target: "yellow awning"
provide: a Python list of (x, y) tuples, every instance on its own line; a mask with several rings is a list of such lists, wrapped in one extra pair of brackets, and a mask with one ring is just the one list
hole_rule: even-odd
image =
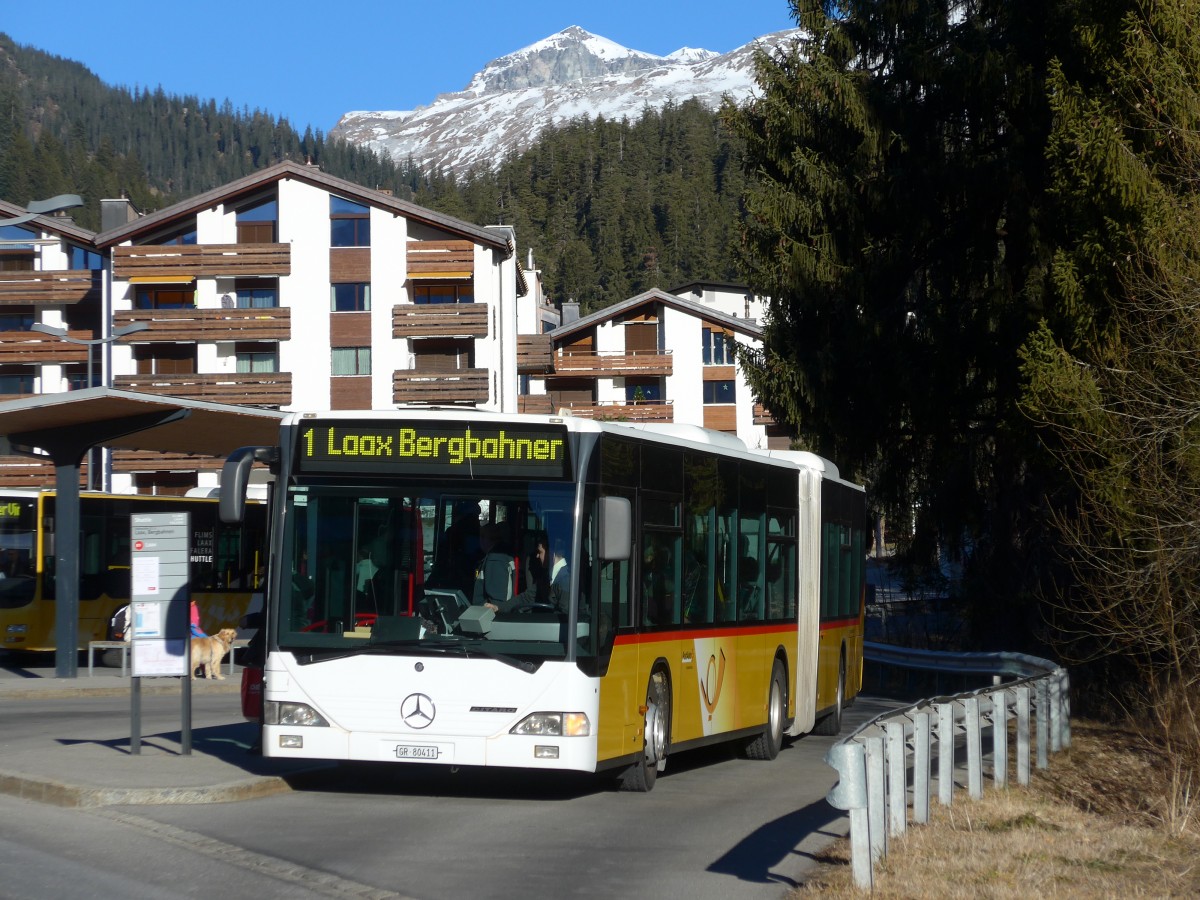
[(195, 277), (190, 275), (164, 275), (162, 276), (133, 276), (128, 279), (129, 283), (134, 284), (178, 284), (194, 282)]

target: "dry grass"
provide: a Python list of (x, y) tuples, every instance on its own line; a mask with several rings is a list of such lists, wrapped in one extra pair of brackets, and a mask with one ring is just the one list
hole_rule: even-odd
[[(874, 897), (1050, 897), (1073, 898), (1118, 897), (1200, 897), (1200, 822), (1191, 785), (1180, 769), (1136, 733), (1088, 723), (1072, 722), (1072, 747), (1051, 757), (1049, 769), (1035, 772), (1030, 787), (988, 788), (982, 801), (974, 802), (958, 791), (950, 808), (934, 807), (931, 825), (910, 827), (904, 835), (891, 841), (888, 856), (876, 868)], [(795, 900), (808, 896), (858, 897), (864, 894), (853, 886), (847, 841), (833, 845), (813, 879), (792, 895)]]

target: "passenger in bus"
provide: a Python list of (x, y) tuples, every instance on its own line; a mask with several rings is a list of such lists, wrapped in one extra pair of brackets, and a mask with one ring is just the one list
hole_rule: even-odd
[(496, 611), (507, 612), (539, 606), (551, 606), (562, 612), (567, 612), (570, 574), (561, 544), (552, 544), (545, 533), (541, 532), (535, 540), (535, 550), (528, 563), (528, 581), (526, 589), (506, 602), (487, 601), (485, 605)]
[(514, 577), (516, 567), (513, 555), (509, 553), (503, 542), (503, 528), (500, 524), (490, 523), (480, 527), (480, 547), (482, 554), (476, 573), (472, 602), (475, 605), (489, 604), (494, 610), (501, 604), (508, 604), (512, 598)]
[(674, 614), (674, 593), (671, 575), (671, 557), (668, 548), (651, 541), (647, 546), (644, 554), (642, 575), (643, 589), (643, 601), (645, 612), (646, 624), (671, 624)]
[(480, 504), (473, 501), (459, 501), (454, 506), (451, 523), (441, 536), (434, 565), (430, 577), (430, 585), (461, 590), (466, 597), (472, 596), (474, 579), (479, 559)]

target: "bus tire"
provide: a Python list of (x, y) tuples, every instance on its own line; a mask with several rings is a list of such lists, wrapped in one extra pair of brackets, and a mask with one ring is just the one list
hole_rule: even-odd
[(744, 749), (745, 756), (750, 759), (763, 760), (772, 760), (777, 757), (782, 747), (784, 724), (787, 706), (786, 682), (783, 664), (777, 658), (774, 662), (769, 691), (767, 709), (767, 722), (763, 732), (748, 742)]
[(835, 705), (833, 711), (817, 721), (814, 726), (813, 733), (826, 736), (836, 736), (840, 734), (842, 726), (842, 718), (845, 694), (846, 674), (846, 664), (844, 648), (840, 658), (837, 691)]
[(630, 765), (622, 774), (619, 787), (623, 791), (648, 793), (653, 787), (658, 774), (665, 766), (669, 737), (670, 708), (671, 698), (664, 674), (659, 670), (651, 675), (646, 694), (642, 754), (638, 761)]

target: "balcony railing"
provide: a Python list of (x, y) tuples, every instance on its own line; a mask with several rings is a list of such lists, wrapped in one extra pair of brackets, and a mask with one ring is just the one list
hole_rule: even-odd
[(461, 279), (474, 277), (474, 245), (468, 240), (445, 240), (443, 241), (424, 241), (410, 242), (407, 246), (407, 274), (410, 279)]
[[(0, 365), (16, 365), (20, 364), (49, 365), (72, 363), (86, 363), (90, 346), (67, 342), (57, 337), (29, 331), (0, 331)], [(67, 336), (80, 340), (91, 340), (96, 336), (88, 330), (70, 330)]]
[(60, 271), (12, 271), (0, 272), (0, 307), (15, 304), (73, 304), (88, 300), (99, 300), (101, 296), (101, 281), (102, 273), (98, 270), (64, 270)]
[(281, 307), (247, 309), (214, 309), (140, 310), (118, 312), (114, 314), (114, 325), (118, 327), (136, 322), (150, 322), (150, 329), (137, 333), (136, 342), (261, 341), (284, 341), (290, 339), (290, 309)]
[(114, 248), (113, 272), (115, 278), (198, 277), (279, 276), (290, 274), (290, 244), (235, 244), (179, 245), (162, 245), (119, 246)]
[(291, 403), (292, 377), (290, 373), (262, 373), (208, 374), (181, 373), (164, 375), (149, 374), (117, 376), (113, 384), (118, 389), (190, 399), (251, 406), (278, 407)]
[(220, 471), (225, 458), (196, 455), (139, 450), (113, 450), (111, 471), (120, 473), (154, 471)]
[(551, 374), (554, 370), (554, 360), (551, 336), (547, 334), (534, 334), (530, 335), (517, 335), (517, 366), (519, 374)]
[(489, 398), (489, 369), (461, 369), (453, 372), (418, 372), (411, 370), (400, 370), (393, 373), (393, 402), (400, 404), (409, 403), (440, 404), (471, 404), (486, 403)]
[(462, 303), (458, 304), (401, 304), (393, 307), (393, 337), (400, 338), (483, 338), (487, 337), (489, 306), (484, 303)]
[(563, 375), (600, 377), (633, 375), (662, 376), (672, 375), (673, 370), (671, 351), (637, 351), (630, 353), (605, 351), (593, 352), (564, 352), (560, 350), (554, 360), (556, 374)]
[(634, 403), (604, 402), (588, 404), (582, 403), (571, 403), (560, 408), (577, 417), (601, 420), (645, 422), (674, 422), (673, 407), (669, 401), (642, 401)]
[(553, 415), (556, 411), (552, 404), (550, 395), (522, 395), (518, 397), (518, 413), (524, 413), (546, 415)]

